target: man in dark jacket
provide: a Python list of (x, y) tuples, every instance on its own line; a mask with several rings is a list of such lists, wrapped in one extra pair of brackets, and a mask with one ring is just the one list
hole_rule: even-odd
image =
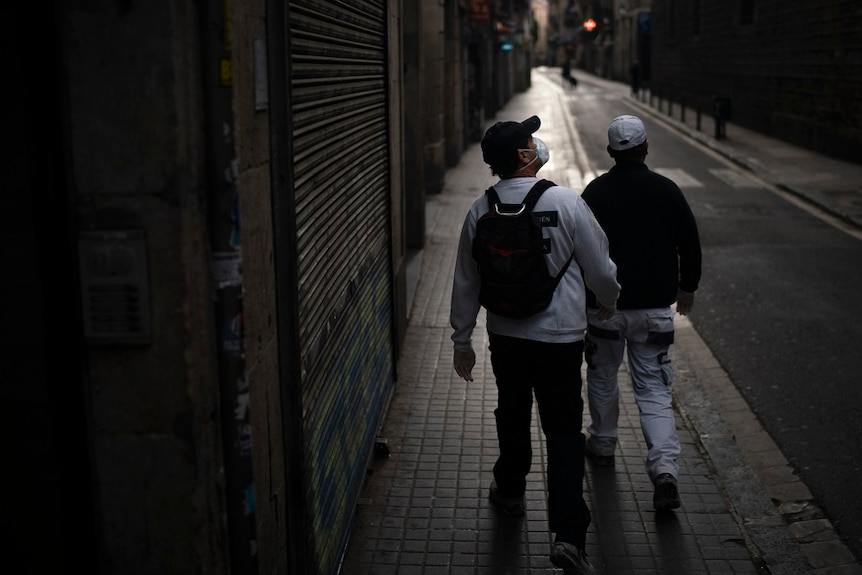
[(625, 115), (613, 119), (608, 130), (608, 152), (616, 163), (609, 172), (598, 177), (587, 186), (582, 195), (608, 237), (611, 257), (617, 265), (617, 278), (621, 288), (615, 316), (602, 320), (597, 317), (598, 305), (588, 297), (588, 331), (585, 348), (589, 407), (591, 418), (586, 446), (586, 455), (599, 465), (613, 466), (618, 433), (619, 395), (617, 376), (626, 350), (643, 432), (648, 449), (646, 472), (655, 486), (653, 503), (656, 510), (674, 509), (681, 506), (677, 484), (680, 443), (675, 426), (671, 392), (672, 372), (668, 351), (674, 337), (674, 313), (670, 306), (676, 301), (676, 311), (683, 315), (690, 313), (701, 274), (701, 248), (695, 218), (681, 190), (673, 181), (650, 170), (645, 163), (649, 144), (643, 124), (636, 116)]

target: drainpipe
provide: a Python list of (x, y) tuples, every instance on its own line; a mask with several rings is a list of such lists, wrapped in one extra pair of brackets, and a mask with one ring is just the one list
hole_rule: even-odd
[(227, 531), (232, 575), (249, 575), (258, 573), (257, 544), (252, 457), (252, 443), (245, 364), (243, 319), (239, 201), (236, 184), (236, 160), (232, 106), (231, 41), (228, 24), (230, 3), (222, 0), (210, 0), (202, 4), (201, 25), (203, 88), (207, 150), (207, 207), (214, 287), (214, 312), (215, 316), (220, 406), (220, 426), (223, 444), (225, 505), (227, 510)]

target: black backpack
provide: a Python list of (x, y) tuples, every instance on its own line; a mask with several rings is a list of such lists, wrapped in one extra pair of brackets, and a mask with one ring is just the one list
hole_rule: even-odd
[(568, 268), (571, 257), (557, 277), (549, 275), (545, 254), (549, 251), (543, 238), (541, 225), (531, 212), (543, 192), (555, 184), (548, 180), (541, 180), (534, 185), (521, 204), (502, 204), (495, 189), (491, 186), (486, 192), (490, 210), (478, 219), (471, 252), (479, 267), (481, 282), (479, 303), (489, 311), (502, 316), (517, 318), (525, 318), (547, 308), (551, 301), (556, 287)]

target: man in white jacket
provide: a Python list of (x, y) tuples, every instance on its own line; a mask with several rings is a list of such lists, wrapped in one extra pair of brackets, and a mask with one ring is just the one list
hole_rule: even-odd
[[(500, 453), (494, 468), (489, 498), (502, 512), (511, 515), (524, 515), (526, 479), (531, 467), (531, 421), (533, 393), (537, 401), (548, 454), (548, 501), (550, 529), (555, 535), (550, 557), (552, 563), (573, 573), (594, 574), (584, 549), (591, 514), (583, 498), (584, 448), (581, 368), (587, 324), (585, 285), (595, 294), (604, 317), (613, 315), (620, 287), (616, 280), (616, 266), (609, 258), (607, 237), (578, 193), (562, 186), (552, 186), (540, 196), (533, 212), (541, 223), (546, 247), (546, 261), (551, 275), (557, 275), (572, 258), (547, 308), (523, 319), (486, 313), (492, 366), (498, 390), (498, 406), (495, 412)], [(550, 159), (546, 144), (532, 135), (540, 128), (540, 119), (536, 115), (522, 122), (499, 122), (487, 130), (481, 145), (485, 162), (500, 179), (494, 187), (502, 204), (520, 204), (537, 180), (536, 173)], [(487, 196), (476, 198), (465, 218), (460, 238), (452, 293), (450, 322), (454, 332), (454, 367), (458, 375), (471, 382), (475, 356), (471, 341), (479, 310), (480, 270), (471, 252), (478, 219), (489, 209)]]

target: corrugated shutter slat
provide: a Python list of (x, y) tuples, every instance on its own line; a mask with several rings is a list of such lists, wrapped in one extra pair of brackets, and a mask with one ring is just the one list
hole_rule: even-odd
[(389, 173), (386, 36), (385, 4), (383, 0), (350, 2), (327, 0), (289, 3), (290, 124), (293, 142), (293, 173), (298, 263), (299, 318), (303, 413), (306, 447), (307, 498), (312, 528), (311, 538), (319, 574), (333, 573), (349, 527), (370, 450), (394, 384), (391, 307), (391, 267), (389, 251)]

